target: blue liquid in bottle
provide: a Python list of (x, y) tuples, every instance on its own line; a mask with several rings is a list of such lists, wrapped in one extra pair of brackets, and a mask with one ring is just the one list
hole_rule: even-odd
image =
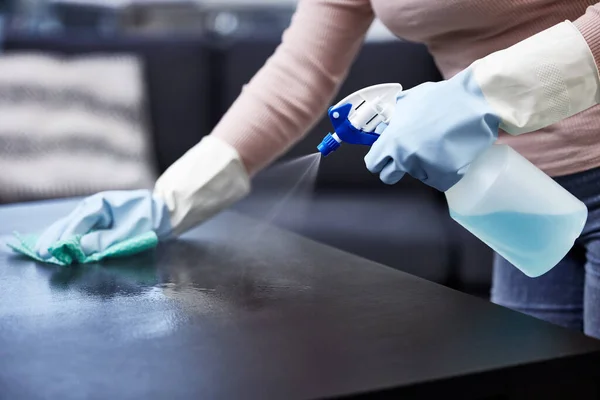
[(569, 214), (550, 215), (546, 214), (532, 214), (513, 212), (501, 212), (472, 216), (466, 216), (450, 211), (450, 216), (518, 268), (529, 277), (537, 277), (549, 271), (566, 255), (573, 245), (574, 241), (580, 234), (587, 218), (587, 210)]

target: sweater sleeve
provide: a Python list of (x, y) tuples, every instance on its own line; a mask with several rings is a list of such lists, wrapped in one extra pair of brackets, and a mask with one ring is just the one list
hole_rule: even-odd
[(593, 54), (596, 65), (600, 67), (600, 3), (589, 7), (584, 15), (577, 19), (574, 23), (585, 39)]
[(274, 54), (243, 89), (241, 94), (214, 129), (211, 135), (220, 138), (236, 149), (249, 173), (255, 173), (279, 156), (302, 137), (326, 110), (338, 87), (348, 70), (361, 45), (367, 31), (374, 18), (370, 0), (300, 0), (291, 24)]

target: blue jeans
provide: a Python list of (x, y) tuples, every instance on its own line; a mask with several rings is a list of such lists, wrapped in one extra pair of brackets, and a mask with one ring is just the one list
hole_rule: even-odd
[(586, 204), (590, 213), (582, 234), (568, 254), (554, 269), (538, 278), (529, 278), (497, 254), (495, 257), (491, 298), (494, 303), (513, 309), (543, 320), (575, 330), (579, 330), (592, 337), (600, 338), (600, 167), (592, 170), (555, 178), (557, 182)]

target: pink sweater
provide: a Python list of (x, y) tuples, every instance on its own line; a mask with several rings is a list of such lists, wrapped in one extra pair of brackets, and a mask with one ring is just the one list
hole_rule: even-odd
[[(276, 52), (243, 90), (240, 96), (215, 128), (212, 134), (223, 139), (237, 149), (249, 173), (256, 172), (280, 155), (301, 138), (325, 112), (360, 48), (366, 32), (376, 14), (393, 33), (404, 38), (425, 43), (429, 48), (445, 78), (453, 76), (476, 60), (496, 51), (510, 46), (530, 36), (565, 20), (575, 21), (591, 48), (598, 64), (600, 57), (600, 4), (592, 7), (598, 0), (308, 0), (300, 0), (296, 13)], [(600, 166), (600, 105), (542, 130), (516, 137), (501, 134), (500, 141), (507, 143), (549, 174), (555, 176), (568, 174)]]

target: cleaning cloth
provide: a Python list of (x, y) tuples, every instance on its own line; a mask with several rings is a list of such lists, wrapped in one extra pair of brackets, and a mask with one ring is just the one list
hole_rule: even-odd
[(67, 240), (61, 240), (52, 245), (49, 249), (50, 257), (41, 257), (34, 249), (39, 235), (20, 235), (15, 232), (16, 243), (8, 243), (8, 246), (15, 251), (38, 261), (60, 265), (70, 265), (76, 263), (82, 264), (96, 262), (106, 258), (122, 257), (136, 254), (155, 247), (158, 242), (158, 237), (154, 231), (148, 231), (110, 246), (103, 251), (87, 255), (84, 252), (80, 243), (81, 235), (73, 237)]

